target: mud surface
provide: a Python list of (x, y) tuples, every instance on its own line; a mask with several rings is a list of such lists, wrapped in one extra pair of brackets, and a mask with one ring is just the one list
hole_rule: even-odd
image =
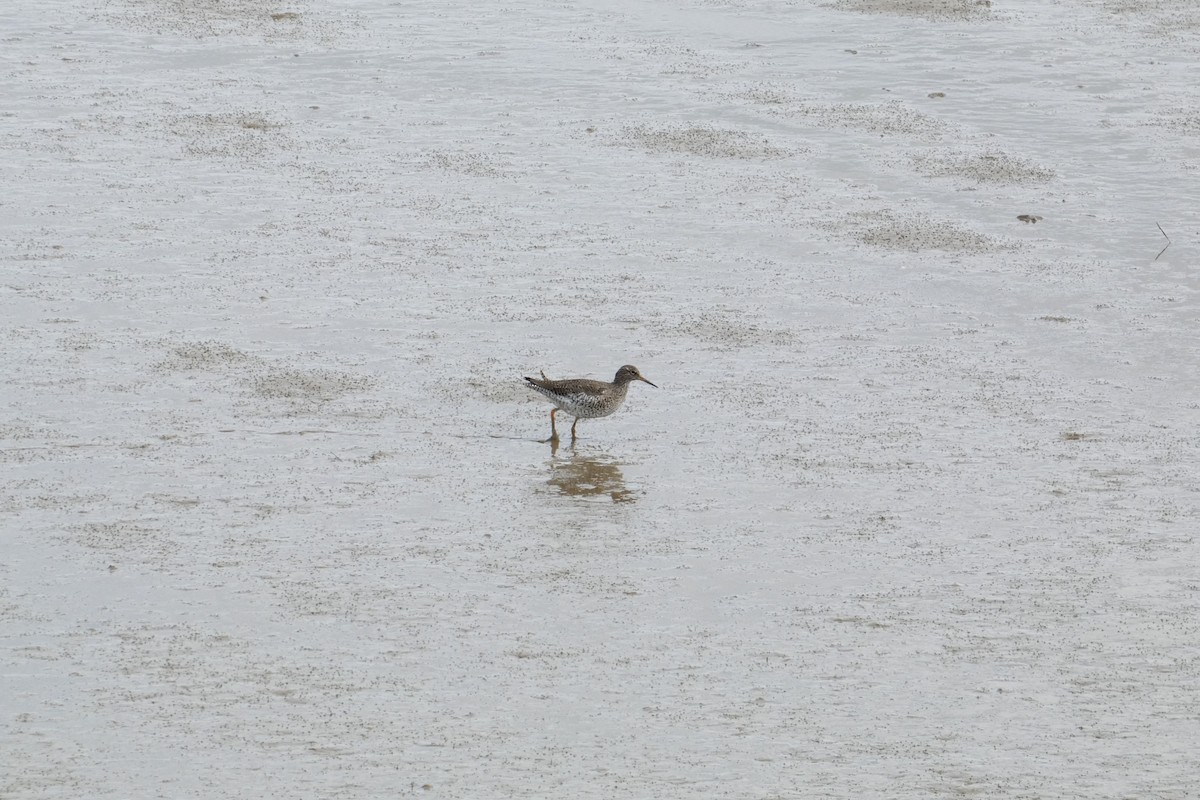
[[(1200, 766), (1200, 472), (1197, 282), (1200, 22), (1191, 3), (877, 1), (577, 4), (81, 0), (0, 7), (4, 188), (0, 201), (0, 796), (7, 798), (530, 798), (1194, 798)], [(521, 374), (609, 378), (630, 362), (662, 389), (636, 384), (617, 416), (581, 423), (578, 443), (547, 444), (549, 405), (520, 385)]]

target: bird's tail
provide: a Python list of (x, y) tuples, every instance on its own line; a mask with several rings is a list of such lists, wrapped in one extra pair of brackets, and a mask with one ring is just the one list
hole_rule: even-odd
[(540, 371), (541, 379), (533, 378), (528, 376), (524, 376), (524, 380), (531, 386), (539, 387), (544, 383), (549, 381), (543, 370)]

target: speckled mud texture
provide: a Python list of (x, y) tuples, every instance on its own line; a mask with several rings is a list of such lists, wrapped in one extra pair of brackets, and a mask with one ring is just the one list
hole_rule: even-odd
[[(1179, 800), (1200, 796), (1200, 79), (1200, 20), (1193, 0), (1020, 2), (957, 0), (624, 0), (614, 3), (187, 0), (18, 0), (0, 5), (0, 642), (0, 795), (4, 800), (501, 798)], [(548, 404), (522, 385), (522, 374), (608, 379), (629, 362), (662, 388), (637, 387), (615, 416), (579, 423), (579, 440), (549, 443)]]

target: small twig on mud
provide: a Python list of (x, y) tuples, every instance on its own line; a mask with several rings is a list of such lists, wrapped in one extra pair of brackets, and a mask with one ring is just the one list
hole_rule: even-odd
[(1167, 241), (1167, 244), (1160, 251), (1156, 256), (1154, 260), (1156, 261), (1170, 245), (1171, 241), (1169, 237), (1162, 228), (1160, 224), (1156, 222), (1156, 225)]

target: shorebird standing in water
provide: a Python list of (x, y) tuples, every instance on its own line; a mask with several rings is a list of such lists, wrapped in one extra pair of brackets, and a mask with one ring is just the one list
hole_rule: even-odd
[(575, 417), (571, 430), (572, 439), (576, 438), (576, 426), (579, 420), (604, 417), (616, 412), (624, 401), (631, 381), (639, 380), (657, 388), (657, 386), (642, 376), (636, 367), (628, 365), (619, 368), (612, 383), (589, 379), (549, 380), (543, 372), (541, 378), (524, 377), (527, 385), (551, 401), (557, 407), (551, 411), (552, 436), (550, 442), (558, 439), (555, 421), (556, 412), (561, 410)]

